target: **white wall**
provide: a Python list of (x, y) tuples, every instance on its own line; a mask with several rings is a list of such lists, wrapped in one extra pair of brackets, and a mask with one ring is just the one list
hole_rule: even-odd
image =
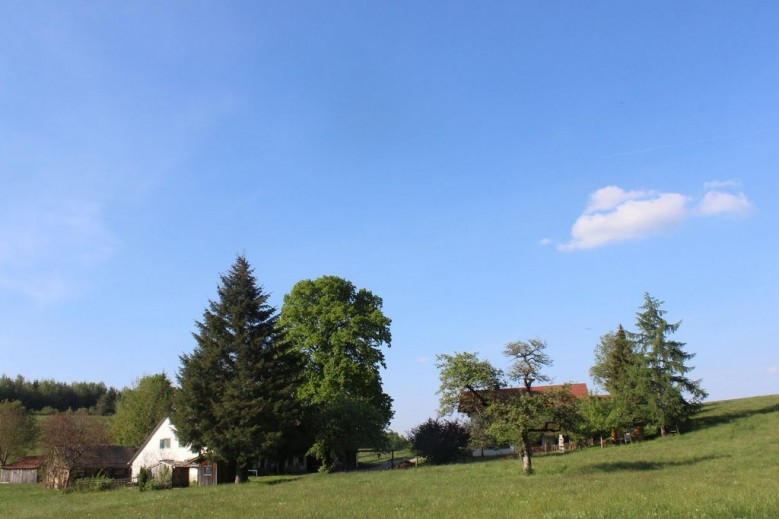
[[(132, 478), (136, 479), (140, 471), (141, 467), (152, 467), (158, 464), (163, 460), (167, 461), (182, 462), (195, 457), (198, 453), (192, 451), (189, 447), (180, 444), (169, 418), (166, 418), (142, 448), (133, 461), (132, 466)], [(170, 448), (160, 449), (160, 440), (170, 438)], [(190, 479), (192, 479), (192, 471), (190, 471)], [(197, 478), (197, 473), (195, 470), (195, 481)]]
[[(485, 457), (498, 456), (503, 456), (512, 454), (516, 454), (516, 449), (513, 445), (509, 447), (500, 449), (489, 448), (485, 448), (483, 451)], [(482, 449), (475, 449), (471, 452), (473, 457), (482, 457)]]

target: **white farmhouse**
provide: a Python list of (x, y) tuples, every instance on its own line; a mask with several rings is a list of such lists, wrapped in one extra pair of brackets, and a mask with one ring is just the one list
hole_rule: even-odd
[(151, 470), (155, 477), (162, 471), (168, 471), (172, 476), (174, 482), (179, 481), (182, 485), (191, 482), (197, 482), (199, 473), (198, 464), (195, 459), (198, 455), (198, 451), (194, 451), (187, 445), (181, 445), (169, 417), (165, 417), (153, 430), (131, 460), (131, 478), (136, 482), (140, 471), (143, 466)]

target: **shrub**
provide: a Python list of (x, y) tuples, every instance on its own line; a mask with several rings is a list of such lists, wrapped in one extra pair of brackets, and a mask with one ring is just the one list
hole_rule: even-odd
[(166, 465), (162, 465), (157, 472), (157, 476), (153, 479), (152, 484), (152, 489), (157, 490), (167, 489), (172, 488), (172, 473), (170, 468)]
[(138, 478), (138, 486), (140, 491), (144, 491), (150, 488), (150, 483), (153, 477), (152, 473), (150, 469), (145, 467), (141, 467), (139, 471)]
[(466, 428), (457, 421), (451, 421), (429, 419), (412, 430), (408, 438), (412, 445), (412, 449), (417, 455), (424, 456), (430, 463), (446, 463), (463, 456), (469, 441), (469, 434)]
[(114, 488), (114, 480), (111, 478), (102, 474), (100, 474), (94, 477), (79, 478), (72, 484), (73, 490), (82, 491), (102, 491)]

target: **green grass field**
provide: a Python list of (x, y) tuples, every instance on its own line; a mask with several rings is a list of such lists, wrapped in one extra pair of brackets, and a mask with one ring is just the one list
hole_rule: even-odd
[(507, 459), (386, 471), (370, 471), (325, 475), (261, 478), (246, 485), (139, 492), (135, 489), (63, 494), (34, 485), (0, 486), (0, 517), (17, 518), (46, 517), (70, 518), (179, 517), (229, 518), (242, 517), (413, 517), (649, 518), (779, 518), (779, 395), (710, 403), (696, 419), (693, 432), (637, 444), (538, 457), (534, 460), (535, 476), (523, 476), (519, 461)]

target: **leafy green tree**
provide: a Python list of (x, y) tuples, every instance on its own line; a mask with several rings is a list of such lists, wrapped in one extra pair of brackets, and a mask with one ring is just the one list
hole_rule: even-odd
[(506, 441), (520, 446), (520, 452), (523, 464), (523, 471), (527, 474), (532, 474), (532, 449), (530, 439), (530, 433), (540, 428), (540, 419), (544, 418), (544, 402), (539, 393), (532, 391), (532, 386), (535, 382), (549, 381), (549, 377), (542, 370), (552, 365), (552, 359), (544, 352), (547, 346), (545, 342), (539, 339), (531, 339), (527, 341), (519, 341), (508, 343), (504, 350), (504, 355), (514, 360), (508, 374), (510, 379), (515, 380), (522, 384), (522, 390), (513, 392), (512, 398), (499, 400), (490, 405), (488, 415), (493, 422), (488, 431), (500, 441)]
[(490, 361), (479, 359), (477, 353), (458, 352), (453, 355), (443, 354), (436, 356), (436, 366), (439, 370), (440, 384), (438, 394), (440, 395), (438, 416), (442, 417), (459, 411), (469, 414), (469, 420), (464, 424), (469, 433), (470, 445), (473, 449), (480, 449), (483, 457), (484, 449), (495, 444), (495, 438), (488, 433), (490, 424), (487, 414), (487, 409), (492, 401), (496, 398), (498, 390), (505, 385), (502, 371), (493, 367)]
[(477, 405), (472, 406), (475, 413), (483, 418), (483, 412), (496, 391), (505, 385), (501, 370), (494, 368), (489, 361), (479, 359), (477, 353), (461, 352), (453, 355), (441, 354), (436, 356), (436, 366), (439, 370), (440, 385), (438, 392), (440, 396), (438, 413), (440, 417), (459, 411), (464, 398)]
[(139, 447), (144, 441), (153, 428), (165, 417), (170, 415), (173, 405), (174, 389), (168, 376), (164, 372), (159, 374), (145, 376), (136, 381), (133, 387), (123, 389), (118, 401), (116, 413), (113, 424), (113, 433), (115, 441), (122, 445)]
[(315, 416), (316, 424), (316, 440), (309, 452), (322, 462), (322, 470), (329, 471), (342, 468), (346, 470), (356, 467), (358, 449), (362, 447), (370, 447), (381, 450), (387, 447), (383, 429), (378, 427), (384, 423), (384, 414), (367, 399), (339, 393), (329, 402), (323, 405)]
[(669, 336), (676, 333), (682, 322), (670, 323), (663, 317), (667, 312), (660, 307), (665, 303), (645, 293), (644, 303), (637, 314), (637, 332), (632, 335), (644, 360), (647, 376), (643, 378), (648, 386), (646, 394), (648, 419), (659, 427), (662, 437), (667, 434), (669, 426), (677, 425), (687, 420), (700, 409), (707, 394), (702, 388), (700, 380), (691, 380), (686, 376), (693, 368), (686, 363), (695, 356), (684, 350), (685, 343), (673, 340)]
[(302, 359), (278, 330), (276, 310), (268, 304), (268, 296), (257, 283), (249, 263), (244, 256), (239, 256), (227, 275), (221, 275), (217, 301), (210, 301), (194, 336), (197, 343), (193, 353), (181, 355), (181, 367), (178, 374), (180, 389), (175, 395), (172, 420), (180, 440), (198, 450), (207, 449), (210, 458), (236, 467), (236, 483), (247, 481), (247, 468), (261, 457), (269, 457), (284, 444), (286, 434), (300, 418), (297, 396)]
[[(312, 280), (299, 281), (284, 299), (280, 320), (281, 327), (295, 346), (305, 357), (304, 380), (299, 392), (300, 400), (317, 425), (314, 435), (314, 446), (311, 451), (328, 470), (339, 464), (348, 467), (356, 462), (356, 445), (380, 437), (392, 417), (392, 399), (383, 391), (380, 368), (386, 368), (382, 346), (391, 344), (390, 321), (382, 312), (382, 299), (367, 290), (356, 288), (351, 282), (335, 276), (327, 276)], [(339, 431), (337, 441), (333, 431)]]
[(482, 459), (485, 455), (485, 449), (495, 446), (498, 442), (496, 438), (490, 433), (491, 422), (486, 411), (487, 407), (474, 406), (474, 411), (478, 407), (480, 412), (471, 415), (465, 424), (467, 430), (469, 435), (469, 448), (480, 451)]
[(602, 397), (594, 394), (591, 394), (579, 401), (579, 409), (582, 419), (580, 431), (583, 435), (589, 438), (599, 437), (602, 448), (604, 439), (604, 433), (608, 432), (615, 427), (611, 420), (613, 404), (613, 397), (609, 398)]
[(24, 454), (34, 444), (38, 429), (34, 417), (30, 415), (20, 401), (1, 401), (0, 406), (0, 466), (4, 466), (13, 459)]

